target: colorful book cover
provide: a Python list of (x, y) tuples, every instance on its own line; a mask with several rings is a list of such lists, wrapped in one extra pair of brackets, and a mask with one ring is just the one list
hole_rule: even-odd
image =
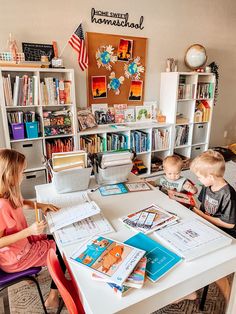
[(173, 215), (165, 211), (153, 203), (152, 205), (148, 207), (135, 212), (121, 218), (120, 218), (123, 223), (132, 228), (136, 231), (138, 231), (142, 232), (146, 234), (158, 229), (158, 228), (163, 227), (167, 222), (168, 224), (169, 220), (173, 218)]
[(111, 239), (100, 236), (96, 236), (85, 243), (71, 256), (71, 260), (79, 266), (85, 266), (90, 270), (108, 279), (107, 281), (114, 283), (121, 286), (136, 266), (145, 253), (145, 250), (135, 248), (126, 244), (115, 241)]
[[(138, 288), (142, 288), (143, 284), (144, 284), (146, 267), (147, 262), (147, 258), (145, 257), (144, 257), (140, 259), (140, 260), (133, 271), (128, 277), (122, 286), (119, 286), (120, 290), (121, 291), (122, 291), (122, 287), (129, 287)], [(98, 281), (107, 282), (107, 278), (101, 277), (101, 276), (94, 273), (92, 274), (92, 279)]]
[(155, 282), (168, 272), (175, 266), (182, 261), (181, 257), (169, 250), (157, 242), (153, 240), (144, 234), (143, 233), (139, 233), (125, 241), (125, 245), (126, 244), (133, 246), (140, 249), (145, 249), (146, 251), (145, 257), (147, 258), (146, 272), (147, 276), (151, 281)]
[(113, 283), (108, 283), (108, 284), (119, 297), (121, 297), (125, 295), (131, 288), (123, 285), (121, 286), (118, 285)]
[(120, 183), (118, 184), (112, 184), (100, 187), (99, 190), (102, 196), (107, 196), (121, 194), (127, 193), (128, 191), (125, 186), (124, 184)]

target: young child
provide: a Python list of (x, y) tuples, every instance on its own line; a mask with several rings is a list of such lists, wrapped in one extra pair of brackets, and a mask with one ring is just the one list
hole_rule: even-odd
[[(3, 271), (10, 272), (18, 272), (36, 266), (46, 266), (47, 253), (50, 248), (57, 249), (54, 241), (47, 238), (43, 233), (46, 226), (46, 222), (42, 221), (38, 223), (36, 222), (28, 226), (22, 210), (24, 204), (34, 209), (34, 202), (23, 200), (20, 189), (20, 185), (22, 181), (24, 171), (26, 167), (26, 161), (24, 155), (14, 150), (6, 149), (0, 149), (0, 267)], [(57, 287), (52, 281), (50, 293), (45, 303), (45, 307), (57, 308), (59, 303)], [(45, 214), (47, 210), (57, 211), (59, 209), (53, 205), (37, 203), (37, 207), (41, 209)], [(58, 256), (61, 265), (64, 270), (66, 269), (61, 256)]]
[[(223, 156), (219, 153), (212, 150), (208, 150), (195, 158), (190, 166), (190, 170), (194, 172), (200, 182), (204, 185), (199, 195), (199, 200), (201, 203), (200, 208), (193, 207), (195, 213), (204, 218), (224, 231), (235, 238), (236, 238), (236, 191), (224, 180), (225, 164)], [(227, 303), (230, 295), (230, 286), (226, 277), (216, 282), (224, 296)]]
[[(172, 156), (167, 156), (163, 161), (163, 168), (165, 175), (157, 179), (154, 183), (155, 186), (160, 186), (162, 190), (166, 191), (171, 190), (177, 191), (178, 192), (189, 193), (193, 194), (197, 193), (197, 188), (187, 179), (181, 176), (181, 171), (183, 166), (183, 162), (181, 158), (177, 155), (170, 155)], [(149, 182), (152, 183), (153, 185), (153, 182)]]

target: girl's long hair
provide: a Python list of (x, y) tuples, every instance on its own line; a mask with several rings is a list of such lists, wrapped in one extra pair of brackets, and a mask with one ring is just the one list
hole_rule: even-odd
[(0, 149), (0, 198), (8, 199), (14, 209), (20, 207), (23, 205), (23, 199), (21, 194), (20, 185), (20, 180), (21, 172), (25, 164), (25, 156), (17, 151), (9, 149)]

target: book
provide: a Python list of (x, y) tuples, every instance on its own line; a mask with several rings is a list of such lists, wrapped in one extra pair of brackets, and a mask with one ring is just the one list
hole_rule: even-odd
[(136, 266), (139, 261), (143, 256), (145, 254), (145, 250), (136, 248), (126, 244), (101, 236), (96, 236), (91, 239), (85, 242), (77, 251), (72, 254), (70, 258), (73, 262), (79, 266), (84, 266), (89, 270), (98, 274), (108, 279), (107, 281), (121, 286)]
[[(143, 285), (145, 280), (145, 273), (146, 269), (147, 259), (148, 258), (144, 257), (140, 259), (133, 271), (128, 277), (124, 283), (123, 285), (119, 287), (120, 289), (121, 291), (123, 286), (126, 287), (131, 287), (140, 289)], [(107, 280), (108, 279), (101, 276), (96, 274), (97, 273), (92, 273), (92, 279), (96, 281), (98, 281), (107, 282)]]
[(128, 192), (134, 192), (145, 191), (152, 190), (150, 186), (145, 182), (141, 181), (139, 182), (129, 182), (125, 183), (125, 187), (127, 188)]
[(181, 192), (179, 192), (171, 190), (167, 190), (168, 196), (172, 199), (178, 202), (188, 205), (192, 206), (196, 206), (196, 202), (193, 195), (192, 194), (188, 194)]
[(171, 221), (172, 224), (176, 219), (177, 221), (178, 217), (165, 211), (155, 204), (152, 204), (152, 205), (148, 207), (135, 212), (121, 218), (120, 219), (123, 223), (129, 227), (130, 227), (136, 231), (139, 231), (144, 233), (147, 234), (153, 231), (163, 227), (165, 226)]
[(192, 260), (196, 258), (209, 253), (220, 248), (231, 244), (232, 239), (222, 233), (215, 228), (211, 228), (210, 226), (206, 224), (202, 221), (196, 218), (184, 220), (176, 224), (155, 232), (155, 236), (166, 245), (188, 261)]
[(110, 184), (105, 186), (101, 186), (99, 189), (100, 192), (102, 196), (106, 196), (113, 195), (123, 194), (128, 192), (124, 184), (120, 183), (116, 184)]
[(143, 233), (139, 233), (125, 241), (125, 245), (126, 244), (133, 246), (140, 249), (145, 249), (146, 251), (145, 257), (147, 258), (146, 270), (147, 278), (154, 282), (158, 280), (168, 272), (182, 261), (182, 258), (178, 255), (152, 239)]
[(124, 285), (120, 286), (116, 284), (112, 283), (108, 283), (108, 284), (119, 297), (123, 297), (131, 288)]

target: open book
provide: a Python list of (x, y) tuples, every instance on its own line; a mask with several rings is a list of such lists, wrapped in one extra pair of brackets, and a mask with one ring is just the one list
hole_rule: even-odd
[(96, 236), (85, 243), (75, 252), (70, 256), (71, 260), (79, 266), (87, 267), (91, 271), (101, 275), (103, 277), (109, 279), (106, 281), (114, 283), (121, 286), (133, 270), (145, 253), (145, 251), (111, 239), (100, 236)]
[(208, 225), (202, 221), (196, 218), (184, 220), (176, 224), (155, 232), (155, 234), (159, 240), (188, 261), (201, 256), (228, 245), (231, 244), (232, 240), (231, 238), (225, 235), (212, 226), (212, 228)]

